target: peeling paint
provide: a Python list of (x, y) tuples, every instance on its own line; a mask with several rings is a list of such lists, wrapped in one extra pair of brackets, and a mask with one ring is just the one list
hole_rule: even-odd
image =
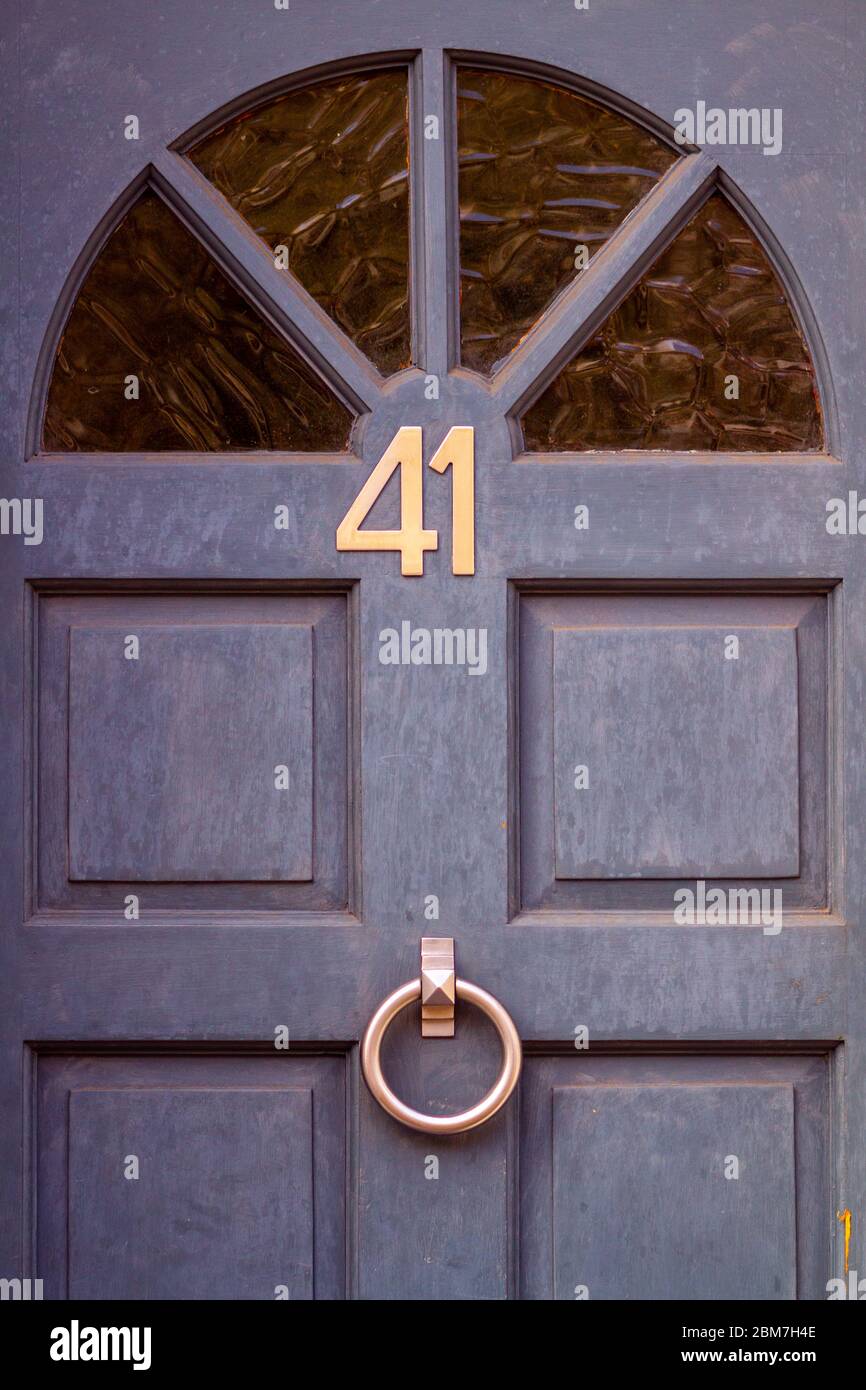
[(852, 1217), (850, 1209), (846, 1208), (841, 1212), (837, 1210), (836, 1215), (838, 1220), (844, 1224), (844, 1272), (847, 1277), (849, 1270), (849, 1262), (851, 1231)]

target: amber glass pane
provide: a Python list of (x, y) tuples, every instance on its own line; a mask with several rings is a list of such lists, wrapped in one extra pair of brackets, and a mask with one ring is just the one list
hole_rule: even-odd
[(578, 274), (574, 252), (583, 245), (592, 257), (678, 156), (645, 130), (629, 120), (563, 88), (535, 80), (483, 70), (461, 69), (458, 75), (458, 109), (462, 362), (486, 374), (511, 350), (560, 290)]
[(822, 430), (814, 374), (808, 351), (777, 278), (753, 233), (722, 195), (716, 194), (705, 204), (583, 350), (564, 369), (523, 418), (525, 442), (529, 450), (641, 449), (768, 451), (814, 451), (822, 446)]
[[(139, 451), (257, 449), (332, 451), (345, 449), (352, 420), (347, 411), (291, 347), (252, 310), (201, 246), (156, 194), (146, 193), (125, 216), (95, 261), (72, 309), (54, 364), (44, 432), (46, 450)], [(128, 400), (124, 384), (131, 374), (139, 378), (139, 399)]]
[(193, 147), (188, 156), (271, 247), (287, 246), (289, 268), (310, 294), (386, 375), (410, 363), (410, 329), (408, 303), (409, 228), (407, 78), (405, 68), (369, 75), (353, 76), (295, 91), (245, 113)]

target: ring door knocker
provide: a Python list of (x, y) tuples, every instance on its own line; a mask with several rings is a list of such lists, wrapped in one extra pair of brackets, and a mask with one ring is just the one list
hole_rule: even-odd
[[(480, 987), (456, 976), (454, 962), (454, 943), (452, 938), (423, 938), (421, 944), (421, 977), (405, 982), (381, 1003), (366, 1028), (361, 1047), (361, 1064), (365, 1081), (373, 1096), (386, 1112), (406, 1126), (426, 1133), (453, 1134), (465, 1132), (486, 1122), (502, 1108), (515, 1088), (521, 1070), (522, 1054), (520, 1039), (511, 1017), (500, 1002)], [(473, 1004), (488, 1016), (498, 1032), (503, 1050), (503, 1064), (496, 1082), (483, 1098), (469, 1109), (453, 1116), (431, 1116), (415, 1110), (401, 1101), (389, 1087), (383, 1075), (380, 1057), (381, 1046), (387, 1028), (401, 1010), (420, 998), (422, 1006), (422, 1037), (449, 1037), (454, 1035), (455, 998)]]

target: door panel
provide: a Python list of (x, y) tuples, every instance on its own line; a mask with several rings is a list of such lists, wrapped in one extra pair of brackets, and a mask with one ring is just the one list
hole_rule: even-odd
[(34, 912), (97, 910), (124, 918), (127, 896), (135, 894), (138, 915), (194, 909), (219, 913), (348, 909), (350, 764), (347, 594), (279, 593), (88, 592), (68, 595), (53, 589), (35, 597), (34, 629), (38, 632), (33, 685), (37, 701), (34, 782), (37, 789), (34, 859), (38, 874)]
[(827, 595), (671, 592), (570, 593), (562, 586), (556, 595), (522, 591), (517, 622), (519, 690), (515, 735), (520, 761), (520, 902), (523, 910), (673, 912), (677, 892), (699, 879), (714, 888), (777, 891), (786, 912), (827, 908), (827, 720), (833, 698), (828, 667)]
[(345, 1293), (346, 1166), (345, 1061), (339, 1057), (176, 1056), (41, 1056), (37, 1070), (39, 1146), (39, 1264), (47, 1270), (46, 1297), (93, 1299), (286, 1299), (339, 1298)]
[[(73, 627), (70, 631), (69, 676), (70, 880), (307, 880), (312, 878), (312, 645), (310, 628), (189, 625), (142, 628), (126, 662), (124, 629)], [(252, 798), (245, 804), (226, 804), (220, 786), (247, 786)]]
[[(565, 1298), (585, 1265), (587, 1284), (600, 1297), (636, 1298), (667, 1268), (671, 1273), (667, 1296), (688, 1299), (701, 1287), (705, 1299), (742, 1297), (742, 1267), (749, 1270), (750, 1296), (760, 1298), (792, 1298), (795, 1294), (793, 1144), (793, 1096), (790, 1086), (669, 1086), (556, 1088), (553, 1095), (554, 1200), (553, 1207), (555, 1296)], [(719, 1135), (763, 1180), (742, 1187), (722, 1186), (724, 1160), (717, 1148)], [(610, 1233), (599, 1228), (602, 1212), (625, 1212), (617, 1250), (611, 1249)], [(664, 1177), (653, 1184), (650, 1175), (663, 1154)], [(707, 1290), (708, 1265), (715, 1271)], [(605, 1161), (607, 1154), (615, 1155), (615, 1166)]]
[(532, 1057), (525, 1077), (521, 1139), (521, 1251), (524, 1297), (713, 1300), (821, 1298), (830, 1233), (827, 1207), (829, 1070), (826, 1057), (682, 1055), (670, 1056)]

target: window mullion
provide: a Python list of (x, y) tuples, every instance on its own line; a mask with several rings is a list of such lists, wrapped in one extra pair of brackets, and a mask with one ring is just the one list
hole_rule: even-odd
[(444, 376), (452, 362), (456, 301), (456, 212), (453, 193), (455, 150), (455, 133), (451, 65), (440, 48), (425, 48), (419, 59), (413, 91), (412, 147), (411, 158), (413, 175), (414, 305), (416, 332), (416, 364), (428, 373)]
[(376, 404), (381, 379), (361, 352), (324, 313), (291, 275), (277, 268), (270, 251), (193, 166), (177, 154), (168, 151), (154, 160), (155, 183), (177, 213), (188, 223), (227, 272), (270, 319), (321, 372), (351, 409), (362, 412)]
[(542, 391), (562, 365), (576, 353), (628, 291), (662, 248), (675, 234), (706, 197), (715, 176), (716, 162), (706, 153), (685, 157), (661, 180), (638, 211), (634, 212), (592, 261), (558, 297), (519, 346), (493, 381), (494, 394), (506, 413), (521, 413)]

